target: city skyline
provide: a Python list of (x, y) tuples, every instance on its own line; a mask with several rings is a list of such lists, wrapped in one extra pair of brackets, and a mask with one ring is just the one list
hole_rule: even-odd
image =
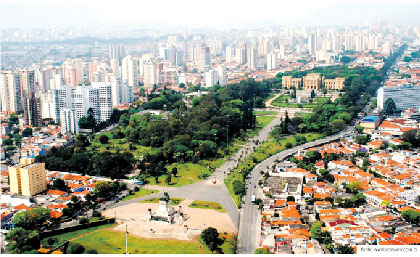
[(420, 11), (420, 3), (416, 1), (375, 1), (342, 1), (338, 4), (334, 1), (327, 0), (319, 1), (299, 1), (287, 2), (267, 1), (255, 6), (251, 1), (232, 2), (214, 1), (203, 9), (201, 5), (197, 5), (188, 0), (174, 2), (166, 1), (141, 3), (125, 0), (121, 1), (117, 4), (107, 1), (53, 1), (47, 0), (34, 2), (25, 0), (17, 1), (7, 1), (1, 1), (1, 19), (2, 29), (21, 28), (40, 28), (73, 27), (122, 29), (143, 28), (154, 28), (181, 29), (202, 27), (219, 29), (227, 27), (240, 28), (246, 27), (295, 26), (356, 25), (364, 21), (373, 22), (377, 20), (385, 20), (397, 25), (418, 25), (416, 14)]

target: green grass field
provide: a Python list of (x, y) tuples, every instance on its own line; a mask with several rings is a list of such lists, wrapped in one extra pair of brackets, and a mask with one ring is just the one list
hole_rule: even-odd
[(273, 111), (256, 111), (254, 112), (257, 117), (260, 116), (264, 116), (268, 115), (275, 116), (277, 115), (277, 112)]
[(247, 129), (246, 134), (249, 138), (253, 138), (254, 137), (265, 127), (270, 123), (272, 122), (272, 121), (275, 117), (277, 113), (272, 111), (259, 111), (255, 112), (257, 123), (256, 129), (255, 130), (251, 129)]
[(166, 183), (166, 179), (167, 175), (163, 175), (159, 176), (159, 181), (157, 184), (154, 178), (148, 178), (147, 180), (149, 185), (158, 185), (163, 186), (178, 187), (194, 183), (207, 177), (211, 175), (210, 169), (206, 166), (198, 164), (190, 163), (184, 163), (182, 164), (176, 163), (167, 167), (168, 171), (171, 171), (173, 167), (177, 167), (178, 172), (176, 177), (172, 176), (170, 184)]
[(93, 227), (86, 229), (79, 230), (61, 234), (59, 235), (48, 237), (41, 240), (41, 242), (44, 246), (48, 245), (47, 240), (48, 242), (48, 238), (53, 238), (57, 239), (55, 243), (50, 246), (54, 247), (57, 246), (66, 241), (79, 236), (95, 231), (103, 229), (107, 229), (112, 227), (116, 225), (115, 223), (111, 224), (107, 224), (95, 227)]
[[(170, 204), (173, 205), (178, 205), (183, 201), (185, 200), (181, 198), (170, 198)], [(137, 203), (159, 203), (159, 198), (150, 198), (152, 199), (142, 200), (144, 201), (140, 201)]]
[(220, 212), (225, 213), (226, 211), (221, 204), (220, 204), (216, 202), (205, 201), (201, 201), (195, 200), (189, 206), (189, 207), (194, 208), (210, 209), (215, 210)]
[(274, 106), (278, 107), (293, 108), (312, 108), (316, 107), (318, 103), (323, 104), (321, 103), (325, 103), (331, 98), (327, 97), (315, 97), (314, 99), (314, 103), (303, 103), (299, 104), (290, 102), (291, 100), (291, 96), (289, 95), (281, 95), (275, 99), (271, 104)]
[[(133, 150), (130, 150), (129, 147), (130, 143), (128, 143), (126, 139), (114, 139), (112, 138), (112, 134), (109, 132), (105, 132), (98, 135), (92, 140), (91, 141), (91, 145), (86, 149), (90, 151), (95, 154), (95, 153), (107, 151), (114, 153), (118, 150), (120, 152), (128, 152), (132, 153), (135, 158), (138, 158), (149, 152), (151, 149), (151, 147), (148, 147), (137, 144), (133, 144), (133, 146), (137, 149)], [(100, 135), (104, 135), (108, 136), (109, 140), (108, 144), (103, 144), (99, 141)]]
[(329, 102), (327, 101), (331, 99), (331, 97), (316, 97), (314, 100), (314, 102), (318, 103), (322, 103), (320, 104), (324, 103)]
[(124, 198), (120, 200), (123, 201), (134, 199), (139, 197), (148, 195), (159, 192), (158, 190), (152, 190), (141, 188), (140, 189), (138, 192), (134, 192), (134, 194), (132, 195), (128, 195), (124, 197)]
[[(199, 246), (191, 242), (176, 240), (171, 240), (161, 239), (157, 240), (140, 238), (128, 235), (128, 252), (132, 254), (200, 254), (201, 250)], [(80, 244), (84, 246), (86, 251), (91, 249), (95, 249), (101, 254), (125, 254), (125, 242), (126, 236), (124, 232), (119, 232), (107, 230), (103, 230), (88, 234), (71, 242)]]

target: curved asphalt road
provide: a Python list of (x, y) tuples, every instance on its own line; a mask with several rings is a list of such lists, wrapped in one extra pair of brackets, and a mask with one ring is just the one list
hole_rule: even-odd
[(257, 205), (251, 204), (252, 195), (254, 194), (258, 197), (258, 182), (262, 176), (259, 171), (265, 171), (267, 166), (271, 167), (274, 162), (278, 159), (280, 161), (296, 153), (301, 150), (324, 144), (338, 139), (353, 130), (353, 127), (348, 127), (338, 134), (330, 136), (285, 150), (266, 159), (254, 167), (247, 182), (248, 182), (248, 188), (244, 197), (241, 212), (241, 219), (238, 236), (238, 253), (247, 254), (253, 254), (257, 246), (258, 234), (259, 234), (260, 214)]

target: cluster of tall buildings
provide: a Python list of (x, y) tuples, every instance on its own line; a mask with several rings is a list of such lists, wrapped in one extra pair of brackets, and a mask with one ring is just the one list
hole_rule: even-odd
[(17, 113), (23, 113), (25, 125), (38, 126), (46, 122), (52, 121), (61, 125), (63, 133), (69, 132), (78, 133), (78, 120), (82, 117), (87, 115), (88, 110), (92, 109), (98, 123), (110, 119), (113, 108), (121, 104), (133, 102), (134, 83), (129, 76), (122, 76), (120, 70), (125, 72), (128, 68), (124, 66), (120, 69), (118, 58), (101, 61), (84, 62), (80, 59), (69, 59), (60, 66), (49, 65), (45, 67), (13, 71), (5, 71), (0, 74), (0, 82), (1, 92), (0, 99), (2, 112)]
[[(98, 121), (106, 120), (109, 116), (109, 109), (123, 103), (133, 102), (133, 92), (136, 87), (142, 86), (148, 91), (159, 87), (184, 84), (185, 86), (201, 84), (207, 87), (217, 84), (223, 86), (232, 81), (247, 76), (262, 79), (270, 77), (277, 72), (295, 69), (308, 70), (316, 66), (339, 64), (343, 55), (352, 56), (359, 59), (362, 65), (378, 68), (383, 64), (382, 58), (387, 56), (398, 47), (402, 37), (420, 38), (420, 30), (417, 26), (404, 28), (392, 26), (385, 23), (363, 24), (352, 27), (304, 27), (269, 29), (259, 31), (247, 30), (233, 30), (228, 33), (211, 32), (199, 34), (180, 33), (168, 35), (164, 40), (156, 39), (144, 43), (107, 45), (100, 47), (101, 55), (96, 57), (97, 49), (92, 50), (92, 57), (82, 57), (65, 60), (61, 65), (55, 65), (52, 60), (45, 60), (39, 64), (30, 64), (24, 69), (2, 71), (0, 78), (1, 94), (1, 111), (24, 113), (25, 123), (34, 126), (38, 125), (46, 119), (51, 119), (58, 123), (62, 120), (79, 120), (91, 107)], [(318, 89), (322, 87), (329, 89), (342, 89), (344, 82), (342, 78), (331, 80), (316, 77), (303, 79), (283, 77), (284, 87), (302, 87), (310, 89)], [(78, 131), (70, 122), (65, 130)]]

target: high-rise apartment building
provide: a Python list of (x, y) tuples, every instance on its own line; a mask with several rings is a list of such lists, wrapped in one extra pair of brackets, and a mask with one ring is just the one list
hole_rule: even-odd
[(147, 88), (151, 89), (154, 85), (157, 86), (158, 86), (159, 82), (159, 76), (160, 72), (158, 68), (158, 65), (150, 61), (144, 64), (144, 87)]
[(218, 84), (221, 86), (225, 86), (226, 84), (226, 71), (224, 66), (220, 65), (217, 69), (218, 77)]
[(80, 59), (69, 59), (64, 62), (62, 66), (63, 68), (63, 74), (64, 82), (65, 84), (69, 84), (75, 86), (82, 85), (84, 82), (84, 78), (83, 61)]
[(247, 45), (244, 43), (242, 43), (239, 48), (236, 49), (236, 53), (235, 58), (236, 56), (236, 61), (239, 65), (243, 65), (243, 64), (247, 63)]
[(172, 45), (168, 47), (167, 52), (167, 59), (169, 63), (173, 66), (177, 66), (178, 64), (177, 59), (178, 55), (178, 51), (176, 47)]
[(257, 69), (257, 52), (254, 47), (250, 47), (248, 50), (248, 54), (247, 58), (248, 62), (248, 67), (249, 71), (253, 71)]
[(61, 134), (66, 134), (64, 133), (70, 132), (74, 134), (75, 135), (79, 133), (78, 119), (77, 118), (74, 110), (67, 108), (65, 108), (60, 111), (60, 120)]
[(369, 35), (368, 42), (368, 49), (372, 49), (371, 50), (375, 49), (379, 49), (379, 44), (380, 36), (378, 34), (374, 33), (370, 33)]
[(381, 87), (378, 91), (377, 104), (379, 108), (383, 109), (387, 99), (392, 98), (398, 110), (403, 110), (411, 108), (417, 109), (420, 108), (420, 86), (416, 86), (409, 84), (404, 84), (397, 86), (387, 86)]
[(356, 51), (363, 52), (361, 51), (365, 51), (365, 39), (364, 35), (357, 35), (356, 38)]
[(318, 41), (316, 33), (311, 33), (308, 38), (308, 46), (309, 54), (315, 54), (318, 48)]
[(212, 69), (212, 70), (207, 71), (205, 74), (205, 86), (207, 87), (211, 87), (217, 84), (218, 80), (218, 75), (217, 71)]
[(129, 86), (134, 86), (132, 87), (138, 86), (138, 72), (139, 74), (138, 67), (138, 61), (135, 59), (130, 55), (127, 56), (122, 59), (122, 68), (121, 66), (122, 74), (122, 82), (127, 82)]
[(8, 168), (10, 184), (10, 192), (15, 194), (27, 196), (32, 196), (42, 192), (47, 189), (46, 176), (45, 167), (45, 163), (32, 163), (24, 162), (14, 166), (9, 166)]
[[(98, 122), (101, 122), (106, 121), (111, 117), (112, 113), (112, 92), (111, 88), (112, 88), (111, 84), (108, 82), (92, 82), (92, 91), (98, 91), (97, 96), (98, 94), (98, 107), (99, 105), (98, 114)], [(114, 86), (116, 87), (120, 87), (122, 85), (118, 82), (114, 82)]]
[(274, 52), (267, 54), (267, 70), (275, 70), (277, 67), (277, 57), (276, 53), (272, 53)]
[(18, 72), (7, 71), (1, 73), (0, 78), (0, 91), (1, 111), (19, 112), (22, 111), (21, 92), (20, 77)]
[(26, 125), (37, 126), (41, 124), (42, 111), (41, 106), (41, 100), (38, 94), (32, 93), (31, 94), (31, 95), (25, 98), (24, 99), (23, 106), (24, 120)]
[(200, 44), (198, 44), (197, 47), (197, 67), (198, 71), (204, 71), (209, 68), (211, 64), (210, 47)]
[(119, 61), (116, 59), (110, 59), (109, 64), (111, 71), (115, 77), (116, 78), (120, 78), (121, 76), (119, 64)]
[(354, 50), (354, 38), (353, 34), (347, 33), (345, 36), (345, 41), (344, 43), (346, 52), (348, 50)]
[(110, 45), (109, 48), (109, 57), (110, 59), (114, 59), (118, 60), (119, 64), (122, 60), (123, 55), (124, 57), (124, 49), (122, 45), (118, 44), (119, 45)]
[(232, 46), (227, 46), (225, 51), (226, 53), (226, 62), (229, 63), (233, 62), (234, 60), (234, 50)]
[(59, 90), (54, 89), (43, 92), (41, 95), (41, 106), (42, 110), (41, 111), (41, 115), (42, 119), (52, 119), (56, 122), (58, 122), (60, 117), (59, 118), (60, 113), (59, 96), (58, 97), (59, 91)]

